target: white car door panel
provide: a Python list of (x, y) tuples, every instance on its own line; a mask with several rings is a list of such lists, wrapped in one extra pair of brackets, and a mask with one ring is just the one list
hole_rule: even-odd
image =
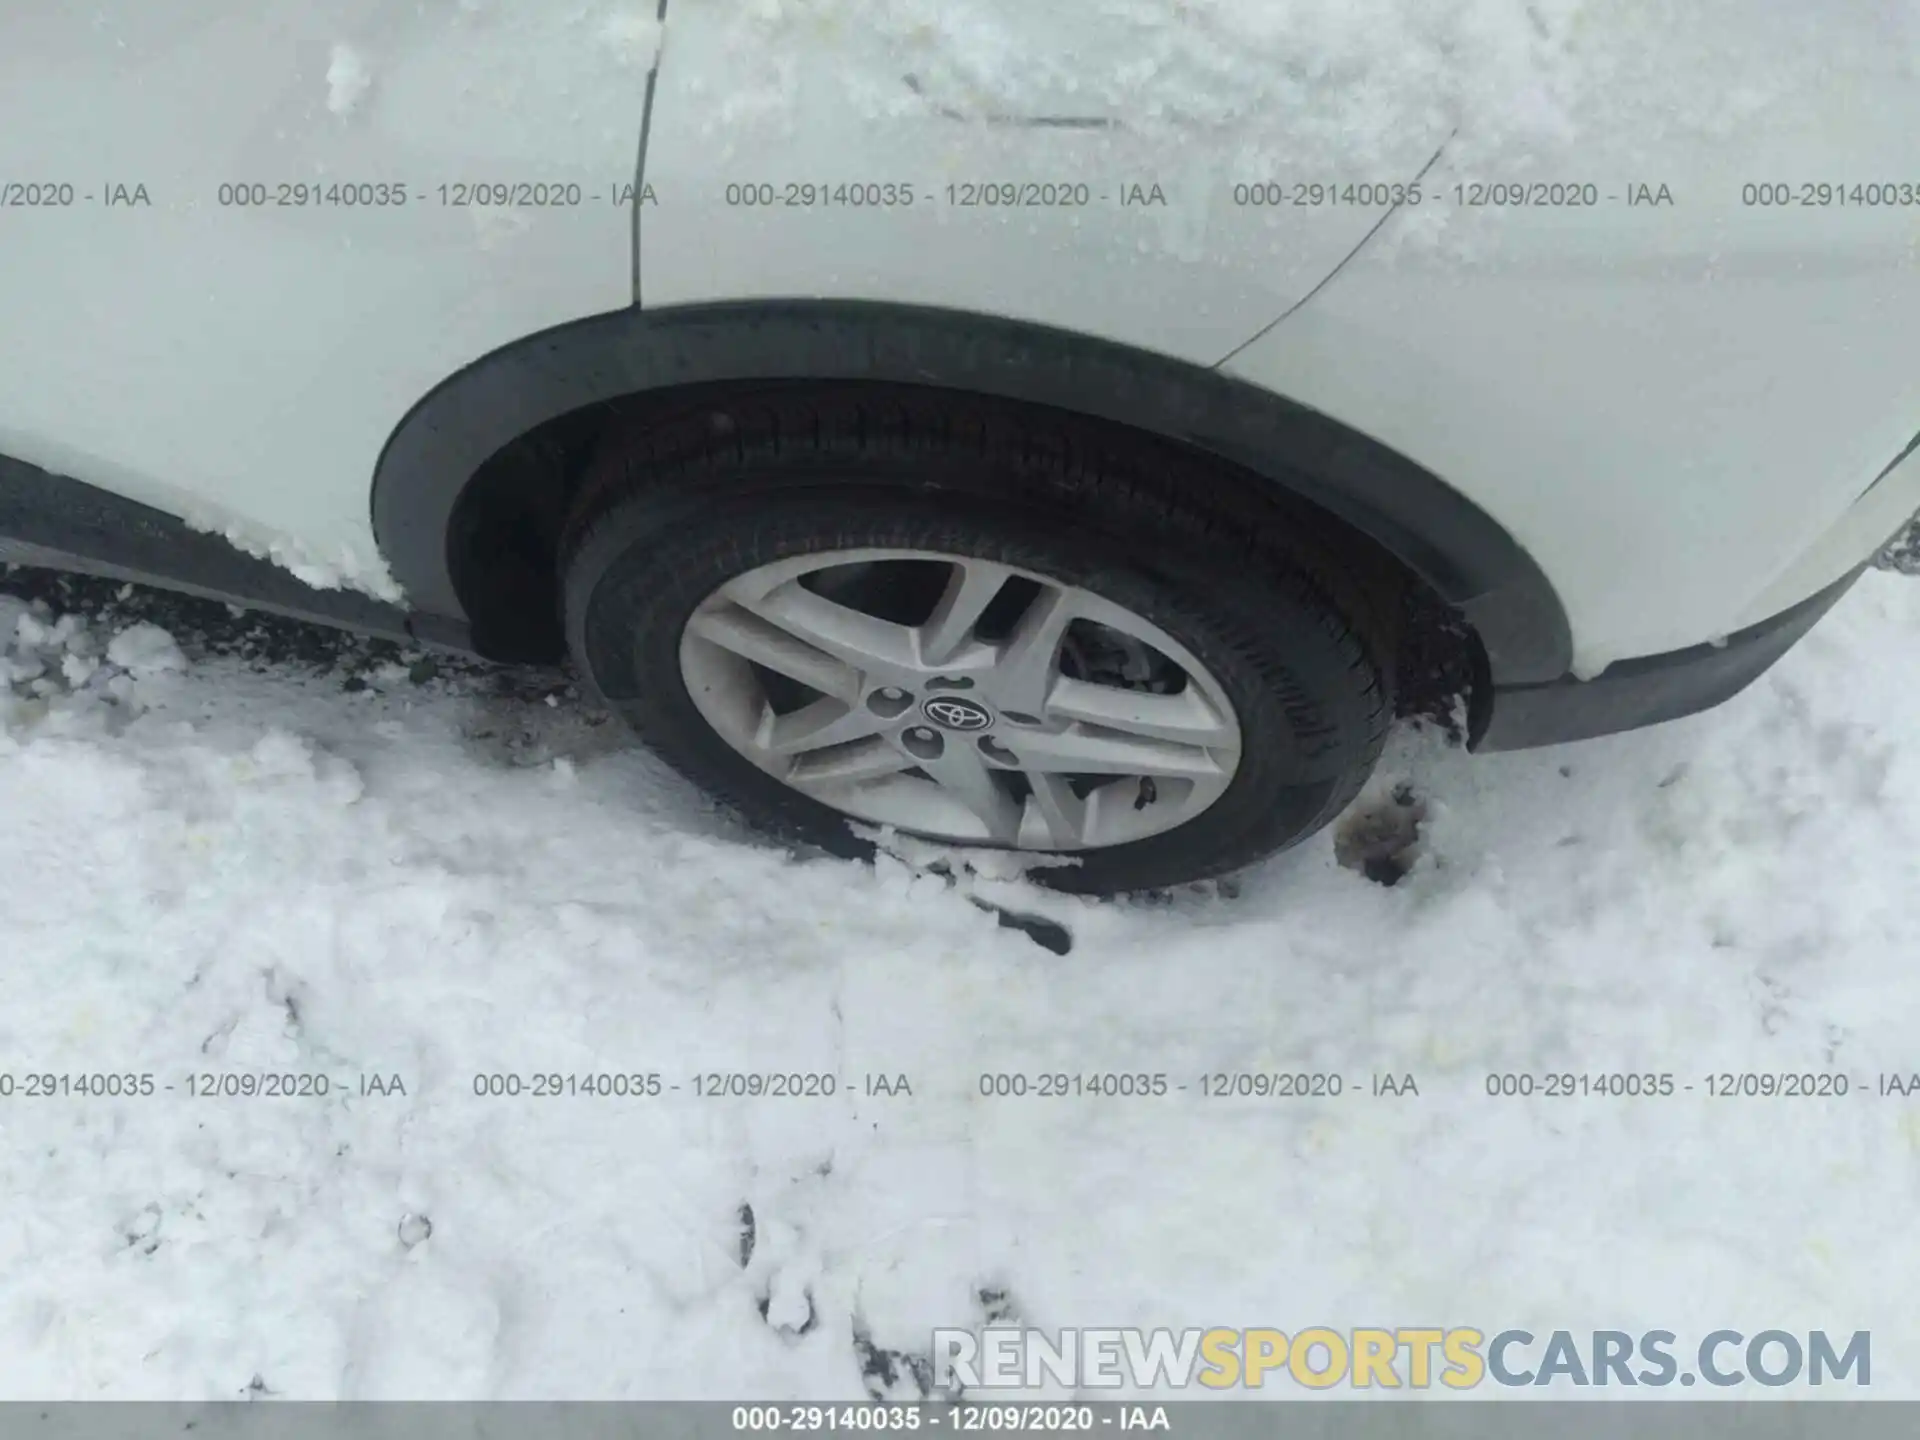
[[(1211, 365), (1295, 304), (1355, 249), (1386, 213), (1389, 186), (1412, 180), (1446, 137), (1440, 121), (1398, 127), (1354, 180), (1378, 185), (1380, 204), (1261, 206), (1240, 184), (1281, 173), (1257, 159), (1274, 140), (1273, 126), (1153, 122), (1107, 97), (1060, 85), (1051, 93), (1026, 93), (1016, 110), (940, 74), (920, 72), (913, 49), (871, 24), (835, 24), (832, 9), (747, 7), (711, 0), (670, 0), (644, 173), (653, 201), (640, 214), (641, 299), (646, 308), (763, 297), (880, 300), (1016, 317)], [(1099, 29), (1083, 17), (1030, 5), (1008, 9), (1005, 30), (1037, 51), (1096, 43)]]
[(411, 404), (463, 364), (535, 330), (632, 302), (631, 208), (621, 188), (634, 180), (652, 30), (620, 9), (564, 11), (529, 0), (421, 6), (394, 0), (349, 0), (324, 6), (246, 1), (12, 0), (0, 53), (0, 335), (0, 451), (179, 514), (289, 564), (311, 581), (391, 592), (369, 528), (368, 488), (382, 444)]

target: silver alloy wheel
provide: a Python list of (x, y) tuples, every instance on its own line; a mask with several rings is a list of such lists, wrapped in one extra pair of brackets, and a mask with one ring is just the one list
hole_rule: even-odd
[[(1224, 794), (1238, 767), (1242, 735), (1225, 691), (1188, 650), (1148, 620), (1090, 591), (992, 560), (919, 550), (859, 549), (818, 553), (754, 568), (720, 587), (695, 608), (678, 649), (685, 688), (702, 715), (732, 748), (781, 782), (853, 818), (937, 839), (1040, 851), (1085, 850), (1143, 839), (1189, 822)], [(945, 568), (945, 586), (919, 624), (899, 623), (822, 593), (823, 575), (898, 560)], [(1130, 688), (1072, 674), (1077, 636), (1110, 637), (1131, 656), (1152, 658), (1158, 689)], [(763, 670), (786, 681), (770, 688)]]

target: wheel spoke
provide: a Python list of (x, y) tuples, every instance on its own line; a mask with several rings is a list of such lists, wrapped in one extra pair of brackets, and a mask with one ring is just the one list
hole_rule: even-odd
[(990, 841), (1009, 846), (1017, 844), (1023, 810), (997, 779), (974, 747), (963, 742), (948, 741), (939, 757), (919, 761), (919, 767), (943, 790), (963, 805), (985, 825)]
[(850, 785), (898, 774), (910, 767), (913, 762), (880, 737), (870, 738), (807, 753), (796, 758), (786, 776), (787, 782), (803, 790)]
[(1032, 792), (1028, 815), (1037, 816), (1051, 845), (1060, 848), (1074, 848), (1084, 840), (1088, 816), (1086, 802), (1075, 794), (1063, 776), (1041, 772), (1027, 772)]
[(1127, 690), (1064, 677), (1055, 683), (1047, 713), (1050, 718), (1076, 721), (1138, 737), (1151, 738), (1216, 749), (1231, 749), (1237, 746), (1236, 734), (1208, 700), (1194, 686), (1172, 696)]
[(1015, 754), (1022, 769), (1041, 772), (1182, 777), (1197, 779), (1220, 777), (1228, 772), (1203, 748), (1145, 736), (1133, 736), (1076, 724), (1059, 733), (1025, 732), (1003, 736), (1003, 743)]
[(859, 698), (860, 674), (851, 664), (735, 605), (697, 612), (687, 626), (693, 634), (743, 658), (756, 663), (849, 705)]
[(954, 660), (987, 609), (1014, 573), (1009, 566), (981, 559), (969, 558), (956, 561), (948, 587), (919, 632), (919, 652), (922, 662), (931, 667), (942, 667)]
[(1036, 595), (998, 655), (991, 680), (994, 697), (1002, 709), (1038, 716), (1046, 711), (1051, 690), (1059, 678), (1056, 664), (1060, 646), (1074, 611), (1066, 592), (1048, 587)]
[(868, 676), (900, 677), (917, 670), (914, 632), (909, 627), (883, 620), (821, 596), (792, 581), (760, 593), (749, 590), (728, 593), (735, 603), (776, 628)]
[(876, 735), (884, 729), (887, 722), (863, 706), (847, 704), (833, 697), (824, 697), (797, 710), (771, 718), (761, 738), (766, 748), (777, 754), (793, 754), (821, 749)]

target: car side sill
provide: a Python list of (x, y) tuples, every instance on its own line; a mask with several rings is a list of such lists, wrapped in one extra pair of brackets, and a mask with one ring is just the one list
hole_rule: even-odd
[(79, 572), (135, 582), (385, 638), (467, 651), (463, 627), (436, 617), (418, 616), (355, 591), (315, 589), (274, 563), (246, 554), (218, 535), (192, 529), (177, 517), (68, 477), (0, 455), (0, 562)]

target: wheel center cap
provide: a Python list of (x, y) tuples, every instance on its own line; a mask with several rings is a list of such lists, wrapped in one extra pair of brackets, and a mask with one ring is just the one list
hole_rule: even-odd
[(927, 718), (946, 730), (970, 732), (986, 729), (994, 722), (991, 712), (977, 702), (955, 696), (940, 696), (926, 700), (920, 709)]

